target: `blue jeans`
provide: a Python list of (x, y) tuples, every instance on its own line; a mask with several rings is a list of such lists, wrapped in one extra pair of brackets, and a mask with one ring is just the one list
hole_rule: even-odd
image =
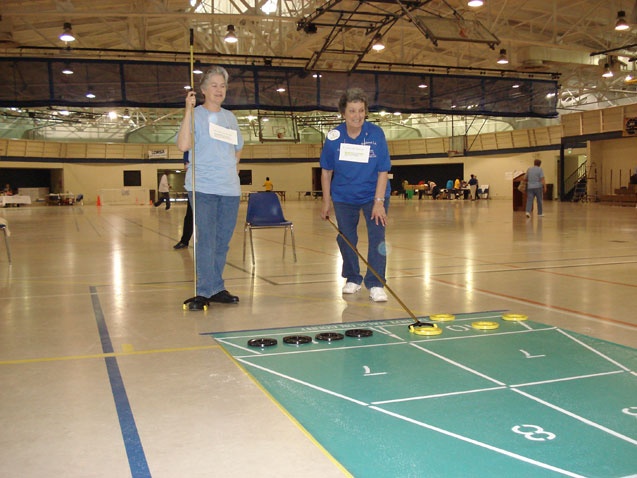
[[(356, 247), (358, 240), (357, 230), (361, 209), (366, 220), (368, 236), (368, 248), (367, 261), (385, 283), (386, 255), (385, 228), (382, 224), (376, 225), (375, 221), (371, 220), (371, 215), (374, 201), (361, 205), (357, 205), (345, 203), (334, 203), (335, 216), (341, 233)], [(360, 272), (359, 257), (354, 251), (339, 234), (337, 241), (343, 259), (342, 276), (349, 282), (359, 284), (363, 283), (363, 277)], [(368, 268), (364, 280), (364, 284), (369, 289), (373, 287), (383, 287), (382, 283)], [(384, 204), (387, 211), (389, 206), (389, 199), (386, 198)]]
[(527, 195), (526, 212), (530, 214), (533, 209), (533, 201), (535, 197), (537, 201), (537, 211), (538, 215), (543, 215), (543, 206), (542, 202), (543, 198), (543, 187), (538, 188), (527, 188)]
[(240, 196), (222, 196), (197, 192), (193, 203), (192, 192), (189, 192), (189, 199), (193, 207), (195, 223), (195, 233), (196, 271), (197, 275), (196, 294), (205, 297), (209, 297), (225, 289), (224, 281), (222, 276), (225, 265), (230, 242), (236, 225), (240, 199)]

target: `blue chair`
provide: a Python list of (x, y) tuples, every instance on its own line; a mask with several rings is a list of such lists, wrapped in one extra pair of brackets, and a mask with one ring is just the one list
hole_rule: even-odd
[(245, 263), (246, 249), (246, 236), (249, 231), (252, 257), (252, 264), (255, 265), (255, 255), (254, 251), (252, 229), (284, 228), (283, 247), (283, 259), (285, 255), (287, 231), (289, 228), (293, 250), (294, 261), (297, 261), (293, 228), (293, 223), (285, 219), (279, 199), (277, 194), (273, 192), (256, 192), (249, 195), (244, 231), (243, 252), (243, 260)]

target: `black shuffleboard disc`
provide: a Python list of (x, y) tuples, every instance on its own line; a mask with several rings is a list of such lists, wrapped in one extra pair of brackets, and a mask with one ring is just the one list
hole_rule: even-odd
[(344, 335), (339, 333), (331, 332), (323, 332), (325, 333), (321, 333), (317, 334), (315, 338), (320, 341), (325, 341), (330, 342), (344, 339)]
[(285, 336), (282, 341), (286, 344), (293, 345), (300, 345), (307, 344), (312, 342), (312, 338), (310, 336), (300, 335), (293, 335), (289, 336)]
[(349, 337), (360, 338), (369, 337), (373, 335), (373, 331), (368, 329), (350, 329), (345, 332), (345, 335)]
[(276, 343), (278, 343), (276, 339), (270, 338), (256, 338), (248, 341), (248, 346), (253, 347), (260, 347), (260, 348), (273, 346), (278, 344)]

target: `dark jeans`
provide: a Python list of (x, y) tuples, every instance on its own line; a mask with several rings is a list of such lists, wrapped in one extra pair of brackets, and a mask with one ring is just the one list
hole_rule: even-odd
[(154, 205), (156, 207), (160, 206), (165, 200), (166, 204), (166, 209), (170, 209), (170, 198), (169, 193), (165, 193), (161, 192), (163, 193), (159, 193), (159, 197), (158, 201), (155, 202)]
[(182, 236), (179, 242), (188, 245), (193, 233), (193, 214), (190, 202), (188, 198), (187, 205), (187, 210), (183, 221)]

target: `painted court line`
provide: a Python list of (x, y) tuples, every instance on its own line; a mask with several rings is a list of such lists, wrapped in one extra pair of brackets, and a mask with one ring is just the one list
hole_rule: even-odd
[(505, 383), (490, 377), (475, 370), (452, 360), (434, 352), (426, 349), (422, 347), (417, 344), (410, 344), (410, 345), (438, 358), (448, 363), (471, 373), (478, 376), (497, 384), (501, 386), (505, 386)]
[(571, 417), (585, 424), (596, 428), (602, 431), (634, 445), (637, 445), (637, 441), (620, 433), (610, 429), (591, 420), (587, 419), (556, 405), (541, 399), (524, 391), (512, 388), (511, 390), (526, 397), (539, 403)]
[(590, 378), (600, 376), (615, 375), (613, 374), (625, 373), (625, 371), (619, 370), (615, 371), (605, 372), (594, 374), (584, 375), (560, 378), (535, 382), (531, 382), (512, 385), (509, 387), (523, 387), (541, 385), (550, 383), (554, 383), (574, 380)]
[[(116, 357), (105, 357), (106, 366), (117, 413), (131, 472), (132, 478), (150, 478), (151, 476), (147, 461), (128, 398)], [(90, 286), (90, 293), (95, 317), (104, 354), (105, 353), (113, 353), (113, 348), (105, 319), (95, 286)]]
[(324, 393), (344, 399), (363, 406), (368, 406), (368, 404), (364, 402), (358, 400), (318, 386), (312, 384), (281, 373), (265, 367), (263, 367), (237, 357), (234, 358), (239, 361), (245, 365), (253, 367), (274, 375), (278, 376)]
[(595, 353), (604, 359), (626, 371), (632, 371), (629, 368), (612, 359), (606, 355), (587, 344), (569, 334), (563, 330), (557, 329), (560, 333), (582, 346), (586, 348)]
[(393, 403), (397, 403), (418, 400), (434, 398), (438, 398), (477, 393), (499, 390), (506, 389), (506, 386), (500, 386), (496, 387), (486, 388), (479, 389), (444, 393), (411, 397), (381, 401), (372, 402), (372, 405), (379, 405)]
[(369, 408), (399, 419), (431, 430), (487, 449), (507, 456), (540, 467), (574, 478), (586, 478), (585, 476), (574, 473), (518, 454), (490, 445), (455, 433), (402, 415), (374, 406), (369, 407)]

